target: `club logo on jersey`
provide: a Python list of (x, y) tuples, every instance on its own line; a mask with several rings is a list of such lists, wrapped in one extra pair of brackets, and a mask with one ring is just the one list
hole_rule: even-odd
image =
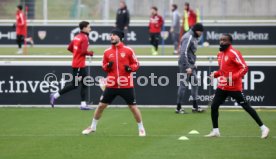
[(107, 57), (109, 58), (113, 58), (114, 56), (114, 54), (111, 54)]
[(38, 31), (38, 37), (42, 40), (44, 40), (46, 38), (47, 32), (45, 31)]
[(225, 62), (228, 61), (229, 57), (228, 59), (228, 56), (224, 56), (226, 57), (224, 58)]
[(126, 54), (127, 53), (122, 52), (121, 54), (120, 52), (121, 57), (124, 58)]

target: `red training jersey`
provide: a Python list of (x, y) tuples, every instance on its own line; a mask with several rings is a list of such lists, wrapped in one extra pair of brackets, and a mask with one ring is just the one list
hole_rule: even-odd
[(218, 57), (219, 70), (214, 73), (214, 77), (217, 78), (225, 77), (229, 79), (228, 82), (219, 79), (218, 86), (219, 89), (230, 91), (242, 91), (242, 80), (243, 76), (247, 73), (248, 69), (247, 65), (244, 60), (241, 53), (230, 45), (225, 51), (219, 52), (217, 57)]
[(75, 68), (84, 68), (85, 66), (85, 61), (86, 55), (93, 56), (93, 52), (88, 50), (89, 45), (88, 34), (83, 32), (80, 32), (79, 34), (74, 37), (74, 38), (68, 46), (68, 50), (73, 53), (72, 67)]
[[(105, 87), (112, 88), (132, 88), (134, 87), (132, 74), (130, 73), (137, 71), (139, 67), (139, 63), (135, 55), (134, 51), (130, 48), (126, 46), (121, 42), (117, 45), (112, 45), (109, 49), (105, 50), (104, 54), (102, 67), (104, 71), (108, 72), (107, 79), (107, 86)], [(129, 66), (131, 68), (131, 72), (127, 72), (125, 69), (125, 66)], [(113, 64), (111, 68), (107, 67), (109, 62), (113, 62)]]
[(27, 28), (26, 19), (24, 12), (19, 10), (19, 11), (16, 12), (16, 33), (17, 35), (21, 35), (26, 36), (27, 32)]
[(163, 19), (160, 15), (156, 14), (157, 15), (154, 15), (150, 17), (149, 28), (149, 32), (152, 33), (160, 33), (162, 29), (163, 23), (164, 23)]

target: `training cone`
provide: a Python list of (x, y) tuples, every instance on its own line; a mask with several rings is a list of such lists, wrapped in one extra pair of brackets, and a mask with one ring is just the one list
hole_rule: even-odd
[(182, 136), (177, 139), (179, 140), (188, 140), (190, 139), (185, 136)]
[(191, 130), (188, 134), (199, 134), (199, 132), (195, 130)]

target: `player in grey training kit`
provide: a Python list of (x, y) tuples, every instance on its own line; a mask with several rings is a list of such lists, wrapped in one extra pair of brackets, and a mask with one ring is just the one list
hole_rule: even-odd
[(172, 4), (172, 22), (170, 30), (171, 35), (174, 46), (174, 53), (172, 54), (178, 54), (179, 39), (180, 33), (180, 18), (177, 8), (178, 8), (176, 4)]
[[(199, 107), (198, 106), (197, 102), (198, 94), (198, 82), (197, 75), (196, 58), (197, 58), (195, 52), (196, 54), (198, 43), (198, 39), (201, 35), (202, 34), (204, 29), (202, 24), (200, 23), (196, 23), (189, 31), (182, 36), (180, 44), (180, 57), (178, 62), (180, 70), (180, 73), (183, 73), (187, 78), (186, 82), (182, 81), (180, 81), (180, 85), (178, 89), (176, 113), (180, 114), (184, 114), (185, 112), (183, 108), (182, 110), (181, 104), (183, 103), (184, 97), (185, 94), (189, 85), (188, 84), (189, 82), (192, 86), (191, 92), (193, 100), (193, 106), (192, 111), (195, 112), (203, 112), (204, 110)], [(182, 77), (184, 76), (179, 76)]]

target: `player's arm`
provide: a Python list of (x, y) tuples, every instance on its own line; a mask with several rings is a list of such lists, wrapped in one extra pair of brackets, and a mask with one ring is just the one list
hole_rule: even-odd
[(127, 9), (126, 16), (126, 22), (125, 27), (128, 27), (129, 26), (130, 18), (129, 11)]
[(186, 37), (185, 36), (181, 42), (180, 53), (180, 56), (182, 62), (183, 60), (183, 64), (185, 69), (192, 68), (192, 67), (188, 61), (188, 51), (192, 44), (192, 35), (191, 34), (188, 38)]
[[(219, 69), (219, 70), (212, 72), (210, 76), (216, 78), (217, 78), (223, 75), (221, 70)], [(220, 68), (221, 63), (220, 65), (220, 63), (222, 62), (218, 61), (219, 68)], [(217, 59), (219, 55), (218, 53), (217, 57)]]
[(245, 61), (240, 52), (236, 51), (238, 52), (233, 53), (233, 56), (229, 56), (232, 58), (233, 62), (237, 64), (238, 68), (238, 71), (237, 69), (234, 73), (233, 71), (232, 77), (232, 80), (237, 80), (235, 79), (242, 78), (248, 71), (248, 67)]
[(23, 13), (20, 13), (19, 16), (20, 21), (19, 19), (20, 23), (16, 24), (16, 25), (20, 26), (24, 26), (25, 25), (25, 21), (24, 18)]
[(67, 50), (71, 52), (72, 54), (73, 52), (73, 41), (71, 41), (67, 48)]
[(162, 27), (164, 23), (163, 19), (160, 15), (159, 22), (159, 26)]
[(105, 72), (108, 72), (112, 70), (113, 62), (114, 61), (109, 61), (109, 60), (106, 53), (104, 53), (104, 55), (102, 63), (102, 67)]
[(129, 72), (136, 72), (139, 68), (140, 67), (139, 62), (136, 56), (135, 55), (134, 51), (131, 49), (130, 52), (131, 52), (129, 56), (129, 67), (127, 64), (125, 67), (126, 71)]
[(88, 46), (89, 48), (88, 41), (89, 40), (85, 39), (81, 42), (81, 54), (91, 56), (93, 56), (94, 52), (92, 51), (88, 51)]

